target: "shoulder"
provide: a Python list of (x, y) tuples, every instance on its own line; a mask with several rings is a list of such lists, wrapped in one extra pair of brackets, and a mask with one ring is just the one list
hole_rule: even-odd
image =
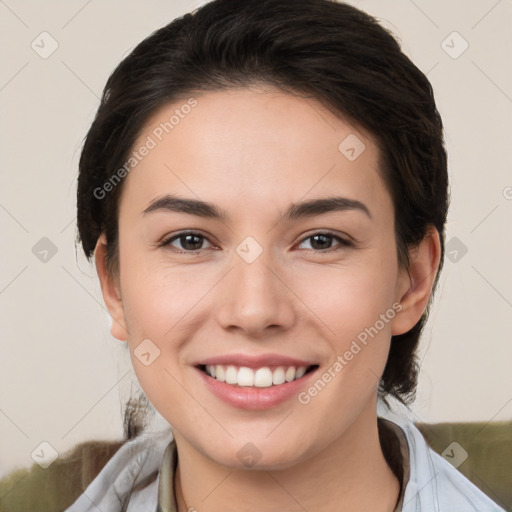
[(170, 429), (158, 432), (143, 433), (121, 446), (83, 493), (65, 512), (93, 512), (99, 509), (114, 512), (121, 511), (129, 501), (128, 511), (135, 510), (137, 504), (146, 506), (148, 510), (156, 509), (158, 497), (158, 478), (163, 455), (172, 438)]
[(419, 510), (429, 510), (441, 512), (451, 512), (455, 510), (459, 512), (506, 512), (495, 503), (446, 460), (429, 447), (423, 436), (417, 427), (410, 422), (398, 425), (404, 433), (408, 443), (410, 472), (404, 495), (403, 512), (411, 512)]

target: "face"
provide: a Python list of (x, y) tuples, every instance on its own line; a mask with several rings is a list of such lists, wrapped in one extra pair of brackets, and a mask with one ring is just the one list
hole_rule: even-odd
[(120, 308), (115, 323), (126, 327), (113, 332), (116, 337), (127, 340), (138, 379), (149, 400), (174, 429), (176, 439), (214, 461), (229, 467), (242, 467), (251, 449), (260, 458), (259, 467), (284, 468), (315, 455), (349, 431), (363, 417), (375, 419), (376, 390), (385, 366), (391, 336), (400, 330), (400, 300), (409, 283), (397, 263), (393, 204), (378, 168), (379, 151), (369, 134), (336, 117), (317, 102), (265, 88), (247, 88), (196, 95), (193, 107), (185, 109), (186, 100), (162, 108), (148, 122), (133, 149), (152, 146), (127, 175), (119, 205), (119, 284)]

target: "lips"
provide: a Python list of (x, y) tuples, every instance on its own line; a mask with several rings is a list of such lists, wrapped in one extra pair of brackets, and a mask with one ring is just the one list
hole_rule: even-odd
[(278, 367), (282, 366), (287, 368), (292, 366), (296, 368), (303, 366), (307, 368), (316, 364), (316, 361), (295, 358), (277, 354), (268, 354), (252, 355), (235, 353), (225, 355), (212, 357), (198, 361), (194, 366), (207, 366), (222, 365), (226, 366), (231, 365), (238, 367), (246, 367), (256, 369), (264, 367)]
[(214, 395), (233, 406), (245, 409), (258, 410), (272, 408), (297, 394), (303, 386), (307, 386), (310, 376), (319, 366), (316, 362), (272, 354), (267, 354), (256, 356), (250, 356), (243, 354), (233, 354), (205, 359), (194, 365), (199, 372), (203, 382)]

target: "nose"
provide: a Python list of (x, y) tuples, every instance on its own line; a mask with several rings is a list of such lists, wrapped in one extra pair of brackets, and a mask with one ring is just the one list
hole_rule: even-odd
[(220, 283), (222, 287), (221, 293), (222, 299), (218, 311), (218, 321), (224, 329), (243, 332), (246, 337), (261, 339), (290, 328), (296, 320), (293, 291), (288, 287), (285, 273), (281, 267), (272, 262), (265, 250), (256, 260), (249, 263), (236, 255), (233, 268)]

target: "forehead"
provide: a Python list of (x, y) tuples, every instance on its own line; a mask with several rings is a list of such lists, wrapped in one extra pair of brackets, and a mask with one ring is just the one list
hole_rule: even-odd
[(251, 207), (268, 209), (273, 205), (282, 209), (292, 201), (336, 194), (382, 206), (389, 201), (378, 167), (379, 151), (371, 136), (364, 130), (338, 117), (314, 99), (300, 97), (265, 87), (255, 87), (215, 91), (192, 96), (163, 106), (151, 116), (142, 130), (133, 148), (139, 155), (129, 173), (121, 202), (135, 203), (140, 212), (154, 198), (165, 193), (201, 198), (220, 203), (225, 207)]

